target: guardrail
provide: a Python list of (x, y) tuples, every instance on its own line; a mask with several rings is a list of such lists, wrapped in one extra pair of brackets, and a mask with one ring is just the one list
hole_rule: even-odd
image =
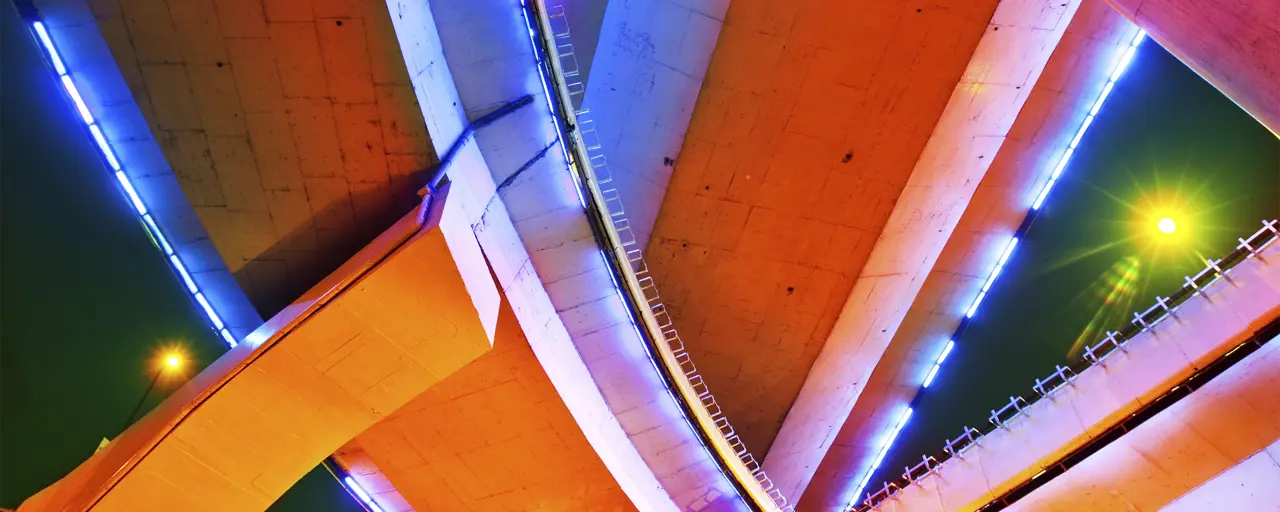
[(1096, 344), (1086, 347), (1084, 356), (1069, 366), (1058, 365), (1045, 379), (1036, 379), (1030, 399), (1019, 396), (1013, 397), (998, 410), (991, 410), (987, 425), (979, 429), (966, 427), (960, 436), (946, 441), (941, 453), (936, 456), (923, 455), (919, 464), (905, 468), (901, 477), (883, 484), (882, 488), (848, 510), (863, 512), (874, 510), (902, 490), (935, 471), (941, 464), (964, 453), (988, 434), (1002, 427), (1018, 416), (1031, 405), (1070, 384), (1078, 374), (1096, 365), (1105, 365), (1107, 360), (1119, 352), (1126, 352), (1125, 347), (1129, 340), (1175, 314), (1179, 306), (1195, 296), (1203, 293), (1203, 289), (1226, 277), (1232, 268), (1249, 258), (1258, 257), (1262, 250), (1280, 238), (1279, 220), (1262, 221), (1263, 226), (1247, 239), (1239, 238), (1237, 248), (1219, 260), (1209, 259), (1205, 268), (1193, 276), (1184, 276), (1184, 285), (1168, 297), (1156, 296), (1156, 303), (1141, 313), (1135, 312), (1130, 324), (1119, 331), (1112, 331)]
[(649, 346), (653, 361), (711, 456), (738, 490), (745, 502), (754, 509), (790, 512), (794, 510), (733, 429), (692, 360), (663, 304), (615, 186), (588, 110), (574, 110), (573, 98), (580, 98), (585, 92), (585, 86), (579, 79), (579, 70), (563, 5), (548, 6), (544, 0), (521, 0), (530, 23), (531, 36), (538, 51), (549, 102), (581, 200), (588, 213), (599, 241), (604, 244), (604, 257), (614, 269), (615, 284), (628, 306), (638, 332)]

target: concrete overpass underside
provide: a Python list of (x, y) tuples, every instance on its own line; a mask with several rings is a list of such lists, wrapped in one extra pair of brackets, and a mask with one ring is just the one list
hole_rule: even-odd
[[(174, 505), (263, 509), (305, 471), (330, 454), (387, 510), (786, 510), (840, 510), (968, 307), (1091, 108), (1137, 29), (1100, 0), (778, 2), (751, 0), (610, 1), (586, 9), (602, 26), (588, 35), (590, 78), (580, 99), (600, 144), (577, 153), (576, 119), (549, 111), (563, 101), (557, 66), (542, 70), (519, 1), (490, 0), (40, 0), (35, 4), (139, 196), (237, 340), (244, 342), (104, 452), (23, 506), (25, 510), (58, 509), (49, 503), (112, 503), (102, 497), (146, 482), (145, 454), (204, 453), (228, 441), (212, 433), (170, 434), (217, 402), (230, 414), (255, 408), (243, 378), (274, 342), (262, 343), (327, 289), (351, 273), (350, 263), (399, 254), (400, 274), (388, 264), (356, 265), (383, 286), (360, 289), (373, 304), (437, 307), (416, 295), (425, 269), (447, 271), (455, 297), (433, 297), (470, 326), (461, 343), (401, 344), (440, 327), (402, 306), (396, 319), (335, 321), (326, 331), (404, 329), (396, 350), (369, 350), (371, 372), (438, 359), (452, 363), (401, 387), (393, 400), (350, 403), (353, 386), (377, 390), (385, 378), (354, 374), (333, 393), (353, 417), (319, 438), (306, 437), (321, 421), (306, 416), (255, 418), (310, 441), (297, 461), (281, 455), (276, 473), (252, 474), (245, 459), (260, 456), (250, 443), (213, 467), (217, 489), (204, 489), (196, 472), (170, 496)], [(430, 192), (436, 260), (409, 262), (387, 242), (417, 228), (415, 209), (439, 154), (447, 157), (447, 188)], [(624, 245), (604, 198), (615, 185), (636, 243)], [(472, 134), (468, 126), (514, 100), (533, 101)], [(582, 168), (606, 162), (614, 180), (599, 184)], [(661, 301), (675, 323), (665, 329), (647, 308)], [(654, 283), (634, 281), (638, 257), (646, 257)], [(661, 292), (660, 300), (639, 295), (651, 283)], [(688, 353), (669, 345), (676, 328)]]

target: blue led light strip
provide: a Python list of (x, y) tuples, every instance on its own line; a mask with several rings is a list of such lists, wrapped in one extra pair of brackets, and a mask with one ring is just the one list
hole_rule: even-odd
[(384, 512), (383, 510), (354, 478), (350, 476), (345, 476), (342, 481), (371, 512)]
[(870, 479), (886, 455), (893, 442), (904, 427), (913, 413), (913, 408), (908, 407), (902, 414), (873, 462), (871, 471), (868, 471), (858, 486), (858, 494), (861, 494), (861, 490), (864, 489)]
[[(1145, 39), (1146, 33), (1140, 29), (1117, 63), (1102, 91), (1093, 103), (1087, 115), (1053, 169), (1048, 180), (1040, 190), (1020, 227), (1006, 244), (1001, 256), (990, 272), (981, 289), (968, 308), (952, 340), (949, 340), (928, 373), (920, 389), (911, 403), (917, 404), (940, 370), (943, 362), (956, 346), (954, 341), (965, 328), (967, 320), (972, 319), (996, 279), (1000, 274), (1019, 242), (1019, 235), (1025, 232), (1064, 170), (1077, 147), (1112, 91), (1117, 81), (1124, 73), (1133, 59), (1138, 47)], [(911, 414), (912, 409), (908, 408), (881, 448), (876, 458), (858, 485), (846, 509), (854, 509), (865, 488), (881, 463)]]
[(228, 346), (235, 347), (237, 342), (184, 265), (181, 258), (170, 244), (126, 174), (96, 119), (92, 115), (43, 23), (39, 20), (31, 22), (31, 26), (55, 71), (66, 94), (88, 130), (105, 161), (109, 166), (130, 204), (143, 221), (147, 229), (162, 251), (174, 271), (181, 279), (187, 291), (209, 319), (214, 329)]
[(1139, 30), (1113, 71), (1108, 82), (1098, 97), (1070, 143), (1051, 174), (1049, 179), (1041, 190), (1032, 206), (1032, 211), (1038, 210), (1042, 205), (1068, 163), (1075, 150), (1085, 133), (1108, 98), (1116, 82), (1123, 74), (1132, 60), (1138, 47), (1145, 38), (1145, 31)]

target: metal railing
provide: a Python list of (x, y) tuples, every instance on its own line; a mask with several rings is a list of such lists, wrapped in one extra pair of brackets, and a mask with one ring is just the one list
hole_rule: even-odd
[(566, 155), (586, 208), (599, 213), (606, 226), (598, 227), (598, 237), (607, 246), (605, 260), (622, 268), (618, 289), (627, 295), (623, 300), (637, 306), (640, 311), (632, 313), (638, 330), (644, 330), (657, 351), (653, 362), (670, 379), (671, 391), (692, 416), (690, 422), (703, 438), (704, 446), (754, 509), (789, 511), (794, 510), (738, 436), (692, 361), (659, 294), (609, 169), (590, 111), (571, 107), (585, 93), (563, 5), (548, 6), (544, 0), (533, 0), (527, 4), (537, 26), (532, 27), (542, 41), (544, 53), (556, 57), (548, 60), (550, 93), (554, 95), (552, 111), (560, 117), (558, 128), (567, 149)]
[(1129, 325), (1119, 331), (1110, 331), (1096, 344), (1086, 347), (1084, 356), (1069, 366), (1058, 365), (1045, 379), (1036, 379), (1029, 399), (1021, 396), (1011, 397), (1008, 403), (990, 412), (987, 425), (979, 429), (966, 427), (961, 435), (945, 442), (942, 452), (935, 456), (923, 455), (919, 464), (905, 468), (900, 478), (883, 484), (882, 488), (851, 508), (859, 512), (874, 510), (906, 488), (936, 471), (940, 465), (951, 458), (960, 456), (979, 443), (983, 436), (1003, 427), (1023, 413), (1029, 406), (1071, 384), (1077, 375), (1095, 365), (1105, 366), (1110, 358), (1119, 353), (1127, 352), (1126, 345), (1130, 340), (1168, 318), (1176, 315), (1178, 307), (1194, 296), (1203, 294), (1205, 288), (1227, 277), (1232, 268), (1250, 258), (1261, 258), (1260, 252), (1278, 239), (1280, 220), (1262, 221), (1263, 226), (1247, 239), (1239, 238), (1237, 248), (1219, 260), (1207, 259), (1206, 267), (1193, 276), (1184, 276), (1184, 285), (1168, 297), (1157, 296), (1154, 305), (1140, 313), (1135, 312)]

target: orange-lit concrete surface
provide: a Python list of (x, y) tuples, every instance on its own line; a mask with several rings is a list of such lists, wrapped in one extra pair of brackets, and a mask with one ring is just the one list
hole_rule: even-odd
[[(79, 68), (86, 75), (107, 72), (123, 75), (120, 83), (90, 82), (85, 95), (110, 107), (134, 102), (139, 111), (98, 111), (127, 171), (145, 173), (132, 179), (144, 197), (159, 208), (188, 202), (193, 212), (161, 226), (181, 243), (203, 241), (203, 250), (217, 254), (263, 317), (271, 316), (329, 273), (399, 218), (413, 202), (424, 170), (434, 161), (433, 152), (383, 0), (193, 0), (171, 1), (117, 0), (36, 0), (43, 14), (65, 21), (60, 44), (74, 52), (99, 56), (106, 61)], [(154, 139), (150, 147), (130, 143)]]
[[(1012, 505), (1009, 511), (1126, 511), (1133, 510), (1280, 511), (1279, 468), (1267, 452), (1280, 446), (1280, 347), (1279, 340), (1273, 340), (1197, 390)], [(1237, 463), (1247, 464), (1248, 479), (1227, 475), (1227, 481), (1214, 483), (1221, 473), (1230, 472)], [(1257, 454), (1260, 460), (1247, 461)]]
[(1280, 61), (1280, 3), (1273, 0), (1244, 0), (1221, 2), (1197, 0), (1106, 0), (1118, 10), (1148, 32), (1150, 36), (1254, 117), (1274, 134), (1280, 135)]
[[(390, 485), (402, 492), (405, 503), (417, 511), (508, 510), (634, 510), (632, 505), (585, 438), (534, 355), (509, 306), (504, 304), (500, 313), (494, 349), (431, 388), (353, 440), (353, 444), (365, 453)], [(349, 451), (345, 446), (336, 457), (346, 465), (343, 454)]]
[[(664, 300), (703, 375), (748, 448), (758, 455), (767, 452), (872, 248), (996, 6), (994, 1), (958, 2), (926, 8), (903, 2), (809, 2), (731, 2), (645, 255)], [(793, 500), (795, 484), (782, 486)]]
[[(450, 199), (460, 199), (468, 220), (532, 350), (578, 427), (626, 496), (640, 510), (735, 510), (744, 506), (675, 405), (617, 295), (574, 189), (561, 152), (551, 144), (556, 139), (535, 68), (524, 20), (511, 2), (496, 0), (436, 0), (428, 4), (406, 0), (392, 3), (393, 22), (426, 123), (438, 150), (450, 144), (470, 120), (523, 95), (533, 95), (533, 104), (477, 133), (473, 143), (466, 143), (447, 172), (454, 185)], [(499, 191), (496, 184), (510, 182)]]
[(1003, 145), (897, 331), (798, 504), (800, 510), (839, 510), (847, 505), (906, 404), (910, 402), (1005, 247), (1009, 236), (1014, 232), (1110, 76), (1116, 61), (1122, 56), (1138, 29), (1100, 0), (1083, 1), (1010, 130)]
[[(972, 34), (981, 37), (969, 60), (952, 55), (946, 64), (933, 62), (929, 47), (913, 60), (912, 70), (964, 69), (957, 82), (941, 82), (945, 75), (901, 77), (909, 88), (925, 82), (944, 86), (950, 97), (919, 154), (896, 162), (913, 164), (895, 202), (892, 194), (877, 198), (876, 213), (893, 205), (886, 222), (858, 235), (859, 245), (874, 238), (876, 242), (851, 289), (839, 302), (828, 300), (823, 315), (838, 314), (829, 331), (823, 326), (813, 333), (824, 338), (820, 350), (766, 458), (765, 467), (789, 496), (802, 494), (920, 290), (980, 182), (994, 160), (1034, 84), (1077, 9), (1080, 3), (1027, 0), (1001, 2), (989, 19), (982, 19)], [(783, 233), (796, 223), (757, 209), (748, 218), (744, 245), (773, 248), (791, 245), (752, 229), (769, 225)], [(867, 220), (860, 212), (869, 205), (856, 196), (832, 195), (831, 179), (822, 189), (816, 212), (845, 212), (832, 218)], [(906, 60), (884, 67), (895, 46), (892, 42), (880, 69), (873, 76), (865, 108), (911, 104), (911, 99), (890, 94), (897, 102), (877, 96), (877, 83)], [(893, 160), (881, 161), (884, 148), (870, 148), (870, 160), (854, 169), (869, 186)], [(800, 242), (803, 248), (820, 252), (828, 259), (843, 254), (835, 236), (823, 251), (822, 236)], [(953, 9), (946, 14), (953, 27), (969, 27)], [(927, 32), (929, 43), (947, 30), (934, 26)], [(758, 193), (768, 196), (776, 191), (767, 178)], [(800, 102), (796, 111), (828, 113)], [(898, 112), (885, 122), (891, 127), (908, 113)], [(803, 250), (793, 253), (805, 260), (816, 255)], [(808, 205), (802, 194), (794, 204)], [(805, 222), (804, 232), (817, 227)], [(845, 165), (831, 161), (831, 169)], [(853, 126), (866, 127), (860, 118)], [(845, 175), (846, 183), (859, 183)], [(880, 136), (896, 132), (884, 129)], [(788, 163), (798, 156), (788, 155)]]
[[(1234, 267), (1227, 277), (1204, 289), (1204, 296), (1193, 297), (1179, 307), (1174, 318), (1162, 322), (1129, 340), (1124, 351), (1085, 371), (1050, 397), (1031, 404), (1023, 413), (986, 436), (961, 456), (944, 461), (935, 471), (902, 490), (898, 497), (883, 504), (880, 510), (974, 510), (1051, 465), (1230, 350), (1280, 314), (1280, 244), (1273, 243), (1264, 250), (1261, 258), (1252, 258)], [(1274, 384), (1263, 378), (1256, 386), (1274, 391)], [(1261, 413), (1275, 415), (1275, 409), (1262, 409)], [(1261, 448), (1257, 445), (1239, 457)], [(1211, 477), (1226, 466), (1205, 475)]]
[(1199, 512), (1208, 510), (1239, 511), (1252, 510), (1272, 512), (1280, 510), (1280, 486), (1276, 486), (1274, 482), (1280, 482), (1280, 438), (1266, 448), (1257, 452), (1223, 472), (1215, 476), (1160, 510), (1171, 512)]
[(62, 480), (25, 502), (20, 510), (262, 510), (342, 444), (491, 348), (500, 299), (473, 238), (452, 235), (470, 231), (454, 208), (437, 208), (426, 228), (418, 224), (416, 212), (409, 214), (296, 302), (278, 314)]

